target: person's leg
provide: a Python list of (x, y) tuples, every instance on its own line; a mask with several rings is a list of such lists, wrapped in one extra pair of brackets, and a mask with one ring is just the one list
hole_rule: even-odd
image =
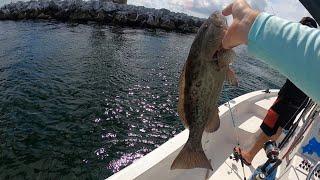
[(278, 139), (281, 135), (283, 131), (283, 128), (281, 127), (279, 127), (276, 134), (271, 137), (272, 142), (273, 141), (277, 141)]
[(300, 109), (298, 109), (287, 106), (279, 101), (279, 103), (276, 101), (275, 103), (278, 107), (282, 116), (279, 119), (279, 115), (272, 110), (272, 109), (268, 111), (268, 113), (265, 118), (263, 124), (262, 122), (261, 129), (262, 131), (258, 136), (255, 143), (251, 148), (249, 151), (243, 151), (242, 149), (242, 157), (249, 163), (251, 163), (254, 158), (259, 151), (263, 148), (265, 141), (266, 143), (269, 139), (270, 140), (276, 141), (279, 137), (281, 134), (283, 129), (289, 130), (289, 126), (290, 128), (292, 126), (297, 114), (303, 109), (305, 105), (301, 105)]
[(265, 142), (266, 142), (270, 140), (276, 141), (278, 139), (282, 132), (282, 128), (280, 127), (279, 127), (276, 134), (270, 137), (268, 136), (263, 132), (260, 133), (257, 138), (255, 143), (251, 148), (249, 151), (246, 151), (242, 150), (242, 157), (249, 163), (251, 163), (254, 158), (259, 151), (263, 148)]
[[(247, 163), (245, 164), (250, 164), (255, 156), (263, 147), (265, 142), (266, 142), (271, 139), (276, 139), (281, 133), (279, 117), (278, 113), (276, 112), (271, 108), (270, 108), (267, 113), (260, 127), (261, 131), (262, 131), (257, 137), (255, 142), (252, 147), (248, 150), (241, 150), (242, 157)], [(274, 104), (278, 103), (278, 99), (277, 99)], [(239, 149), (235, 149), (239, 154)]]
[[(265, 142), (269, 140), (275, 140), (281, 135), (282, 129), (280, 126), (281, 122), (279, 118), (279, 114), (273, 109), (274, 106), (278, 107), (281, 103), (280, 104), (281, 100), (279, 96), (272, 106), (268, 111), (261, 125), (260, 126), (261, 131), (260, 133), (257, 137), (255, 142), (252, 147), (248, 150), (241, 150), (242, 157), (247, 163), (245, 164), (250, 164), (256, 155), (263, 147)], [(239, 153), (239, 148), (234, 149)]]

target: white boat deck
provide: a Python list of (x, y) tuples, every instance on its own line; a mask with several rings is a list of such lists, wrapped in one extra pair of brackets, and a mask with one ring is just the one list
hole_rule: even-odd
[[(237, 133), (239, 137), (241, 147), (245, 149), (249, 148), (255, 141), (257, 134), (260, 133), (260, 125), (269, 108), (271, 107), (277, 96), (277, 90), (273, 90), (269, 93), (258, 91), (247, 94), (230, 101), (232, 112), (235, 120), (236, 132), (230, 114), (230, 111), (227, 104), (219, 106), (219, 113), (221, 121), (220, 127), (218, 131), (212, 134), (204, 133), (203, 138), (203, 147), (207, 156), (210, 160), (213, 167), (213, 171), (209, 171), (205, 169), (175, 170), (170, 170), (171, 164), (187, 140), (189, 131), (185, 130), (158, 148), (119, 172), (108, 178), (108, 180), (124, 180), (128, 179), (145, 180), (169, 179), (167, 180), (206, 179), (214, 180), (217, 179), (231, 180), (238, 179), (244, 179), (243, 170), (240, 162), (229, 159), (229, 157), (232, 153), (233, 149), (237, 143)], [(244, 168), (247, 179), (249, 178), (256, 168), (264, 163), (267, 159), (264, 150), (261, 150), (252, 162), (252, 166)], [(296, 180), (300, 176), (305, 178), (305, 174), (290, 173), (285, 176)], [(300, 164), (299, 156), (293, 160)]]

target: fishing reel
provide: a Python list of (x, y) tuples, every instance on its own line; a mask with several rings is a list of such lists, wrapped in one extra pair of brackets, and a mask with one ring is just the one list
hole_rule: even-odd
[(262, 180), (266, 179), (266, 175), (264, 173), (260, 172), (261, 173), (258, 173), (254, 176), (250, 179), (252, 180)]
[(231, 154), (229, 158), (232, 160), (236, 161), (237, 162), (241, 161), (242, 156), (241, 155), (241, 154), (236, 151), (235, 150), (234, 148), (232, 155)]
[(282, 163), (281, 159), (279, 159), (280, 150), (277, 146), (276, 142), (270, 140), (264, 144), (264, 148), (266, 155), (268, 158), (267, 162), (257, 168), (253, 175), (251, 179), (254, 180), (273, 179), (275, 179), (276, 174), (276, 170), (278, 166)]

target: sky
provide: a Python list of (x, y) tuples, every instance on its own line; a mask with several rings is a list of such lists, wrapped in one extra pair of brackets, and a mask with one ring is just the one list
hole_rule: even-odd
[[(229, 4), (233, 0), (128, 0), (128, 4), (138, 5), (142, 5), (147, 7), (160, 8), (166, 8), (173, 11), (177, 12), (181, 12), (192, 15), (200, 17), (209, 17), (210, 13), (216, 10), (221, 10)], [(299, 1), (300, 0), (247, 0), (253, 8), (266, 12), (294, 21), (299, 21), (302, 17), (311, 15), (307, 11)]]

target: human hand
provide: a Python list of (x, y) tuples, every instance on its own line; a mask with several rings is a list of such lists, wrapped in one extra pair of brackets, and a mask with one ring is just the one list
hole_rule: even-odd
[(225, 16), (233, 15), (233, 21), (231, 25), (226, 32), (225, 36), (222, 41), (222, 44), (223, 48), (228, 49), (235, 47), (241, 44), (247, 44), (248, 40), (248, 35), (251, 27), (256, 18), (259, 14), (260, 12), (253, 10), (245, 0), (235, 0), (234, 2), (225, 8), (221, 13)]

